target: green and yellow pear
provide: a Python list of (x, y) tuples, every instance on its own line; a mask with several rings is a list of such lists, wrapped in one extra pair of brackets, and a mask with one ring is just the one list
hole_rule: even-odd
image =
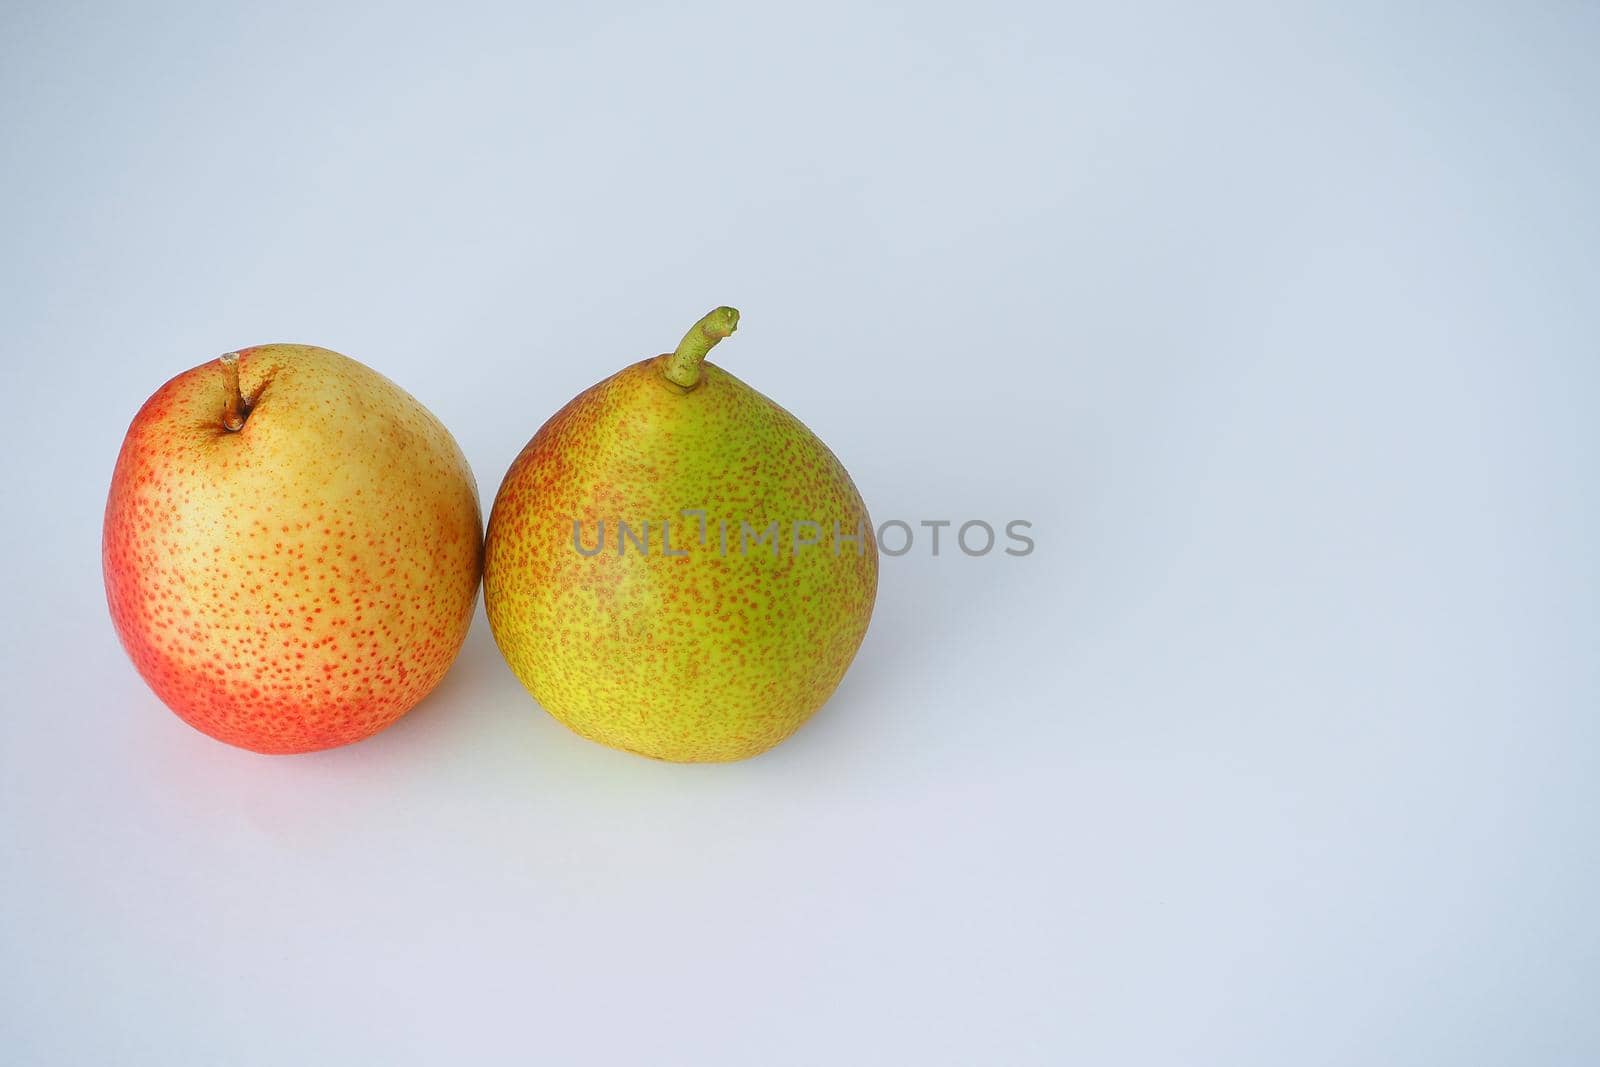
[(496, 641), (513, 671), (543, 707), (578, 734), (609, 746), (664, 760), (691, 762), (731, 761), (754, 756), (783, 741), (814, 713), (836, 689), (866, 634), (876, 592), (878, 553), (866, 507), (842, 464), (795, 416), (704, 357), (737, 327), (738, 312), (721, 306), (696, 323), (674, 352), (638, 361), (578, 395), (545, 423), (513, 463), (498, 492), (487, 533), (484, 584), (488, 616)]

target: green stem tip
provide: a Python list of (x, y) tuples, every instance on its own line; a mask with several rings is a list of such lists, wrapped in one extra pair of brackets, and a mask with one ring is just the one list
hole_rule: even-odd
[(675, 350), (669, 357), (663, 372), (668, 380), (685, 389), (692, 388), (699, 382), (701, 374), (700, 365), (712, 347), (736, 330), (740, 313), (734, 308), (721, 306), (708, 313), (687, 332)]

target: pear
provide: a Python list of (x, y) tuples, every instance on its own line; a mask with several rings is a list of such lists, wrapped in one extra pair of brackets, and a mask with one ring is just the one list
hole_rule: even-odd
[(119, 637), (140, 674), (163, 701), (191, 726), (221, 741), (261, 753), (285, 754), (325, 749), (363, 739), (398, 720), (442, 679), (464, 641), (475, 607), (481, 562), (480, 510), (473, 474), (451, 434), (418, 401), (372, 369), (335, 352), (307, 345), (272, 344), (237, 350), (178, 375), (153, 394), (132, 421), (116, 464), (105, 512), (102, 563), (109, 608)]
[(547, 421), (511, 465), (493, 505), (485, 547), (485, 600), (495, 640), (512, 670), (541, 705), (572, 730), (603, 745), (676, 762), (721, 762), (753, 757), (791, 736), (835, 691), (866, 634), (876, 592), (878, 552), (866, 506), (844, 468), (828, 447), (792, 414), (704, 357), (737, 327), (738, 311), (720, 306), (694, 325), (674, 352), (638, 361), (580, 394)]

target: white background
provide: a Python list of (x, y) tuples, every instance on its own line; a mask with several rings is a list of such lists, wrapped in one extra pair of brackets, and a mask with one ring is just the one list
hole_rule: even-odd
[[(1555, 2), (1514, 5), (696, 5), (590, 13), (585, 5), (297, 6), (9, 4), (0, 16), (4, 611), (0, 638), (0, 1047), (14, 1064), (694, 1063), (1577, 1064), (1600, 1060), (1596, 710), (1600, 708), (1595, 405), (1600, 366), (1600, 8)], [(459, 436), (488, 505), (507, 465), (550, 412), (622, 364), (663, 350), (719, 302), (745, 313), (718, 361), (798, 414), (845, 460), (877, 519), (1032, 520), (1033, 556), (886, 558), (872, 631), (837, 696), (797, 737), (762, 758), (729, 767), (661, 765), (585, 743), (537, 709), (501, 662), (480, 614), (458, 664), (431, 698), (390, 731), (339, 752), (275, 759), (232, 750), (191, 730), (157, 703), (118, 649), (100, 591), (100, 510), (122, 432), (144, 398), (170, 376), (242, 344), (321, 343), (366, 361), (421, 398)]]

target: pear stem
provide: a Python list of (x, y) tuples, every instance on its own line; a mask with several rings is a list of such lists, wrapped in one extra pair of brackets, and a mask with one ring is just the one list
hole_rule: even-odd
[(238, 365), (239, 353), (231, 352), (219, 357), (227, 378), (228, 392), (221, 421), (223, 429), (229, 432), (237, 432), (244, 425), (248, 412), (248, 404), (243, 397), (239, 378)]
[(685, 389), (693, 388), (700, 380), (702, 362), (712, 347), (736, 330), (740, 313), (734, 308), (721, 306), (708, 313), (691, 328), (668, 359), (663, 374), (668, 380)]

